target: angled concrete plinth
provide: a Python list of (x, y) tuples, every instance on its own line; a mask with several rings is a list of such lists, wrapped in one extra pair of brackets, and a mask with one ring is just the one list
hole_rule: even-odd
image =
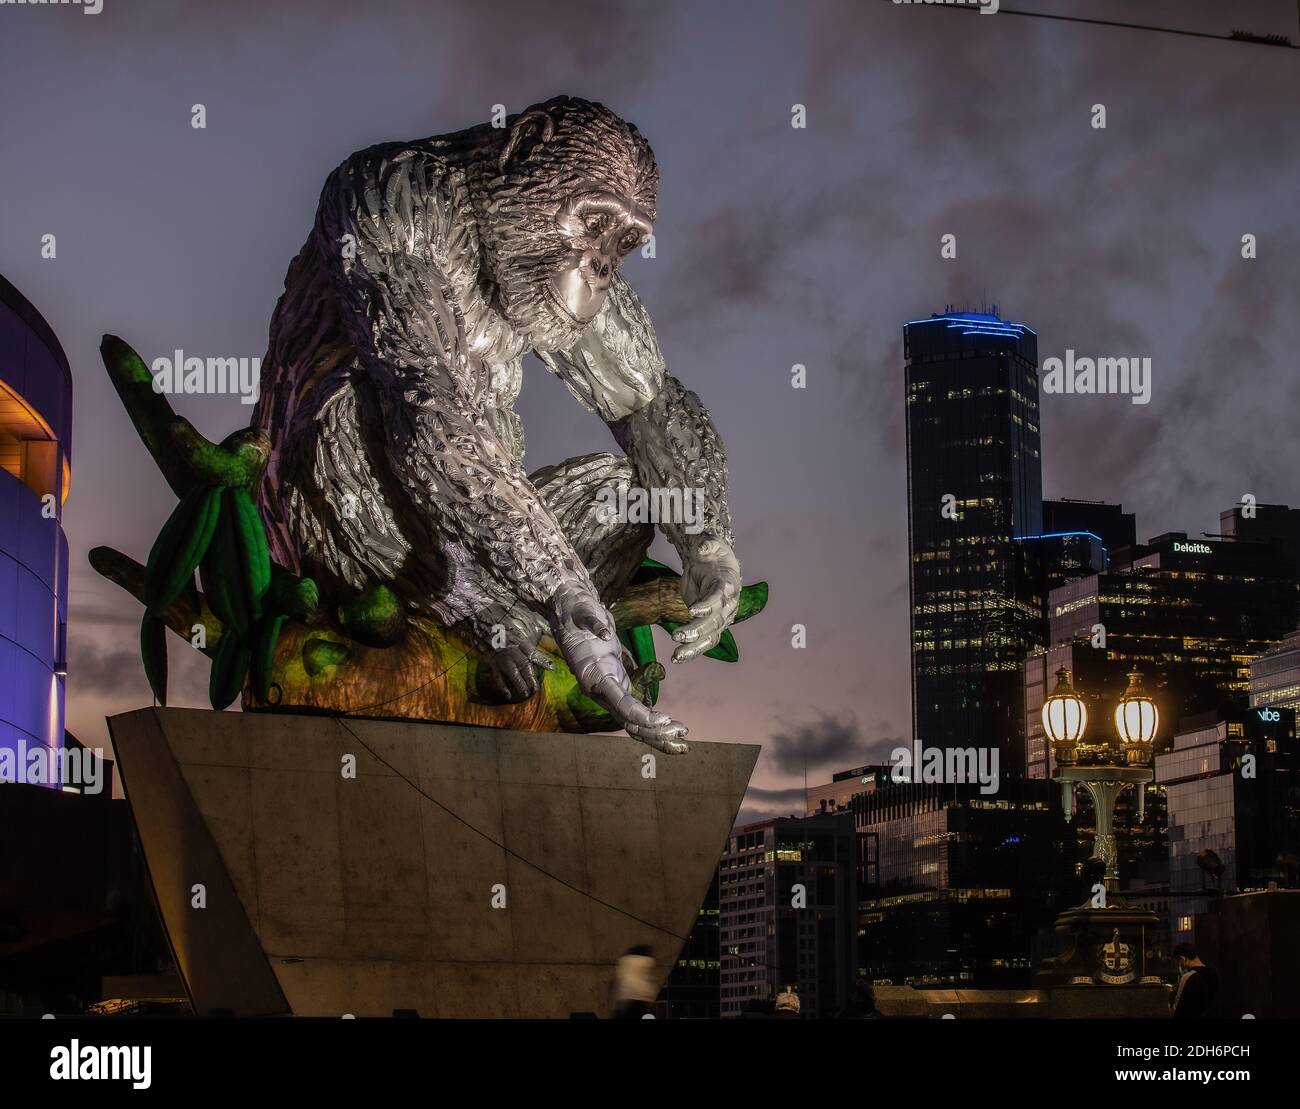
[[(631, 945), (649, 945), (665, 978), (697, 916), (756, 761), (758, 746), (693, 742), (686, 756), (665, 756), (627, 737), (523, 732), (414, 722), (175, 709), (143, 709), (109, 718), (113, 743), (161, 912), (185, 985), (198, 1013), (226, 1008), (240, 1015), (389, 1015), (398, 1008), (433, 1017), (565, 1017), (579, 1011), (607, 1012), (612, 965)], [(644, 775), (646, 755), (655, 755), (654, 777)]]

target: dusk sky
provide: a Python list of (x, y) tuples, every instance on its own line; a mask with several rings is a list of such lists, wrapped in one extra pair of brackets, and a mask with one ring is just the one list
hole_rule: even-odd
[[(1217, 531), (1219, 512), (1250, 492), (1261, 502), (1300, 503), (1297, 353), (1300, 53), (1268, 47), (1043, 19), (868, 0), (707, 3), (527, 2), (104, 0), (100, 15), (69, 6), (0, 6), (0, 269), (48, 318), (74, 367), (73, 481), (64, 519), (72, 550), (68, 726), (86, 744), (107, 743), (104, 717), (151, 701), (137, 653), (138, 604), (90, 570), (85, 552), (106, 543), (142, 559), (174, 502), (111, 389), (96, 352), (102, 333), (119, 333), (149, 360), (177, 349), (200, 356), (260, 357), (288, 263), (306, 238), (324, 177), (351, 152), (374, 143), (453, 131), (562, 93), (601, 101), (637, 125), (655, 149), (662, 174), (654, 260), (632, 255), (624, 271), (652, 314), (670, 370), (701, 395), (727, 444), (737, 547), (746, 580), (771, 583), (768, 611), (735, 629), (742, 661), (672, 667), (659, 702), (699, 738), (753, 741), (765, 745), (742, 818), (799, 810), (805, 761), (810, 784), (887, 753), (910, 733), (902, 324), (945, 307), (989, 304), (1038, 331), (1040, 356), (1150, 356), (1152, 403), (1116, 396), (1043, 397), (1044, 495), (1123, 501), (1143, 538), (1168, 530)], [(1235, 28), (1300, 38), (1295, 0), (1011, 0), (1004, 7), (1225, 33)], [(521, 402), (530, 468), (610, 446), (610, 433), (530, 357)], [(213, 439), (247, 423), (252, 412), (233, 397), (188, 397), (174, 406)], [(173, 647), (172, 703), (205, 706), (207, 661)], [(807, 389), (790, 388), (792, 364), (807, 366)], [(807, 625), (808, 649), (791, 649), (794, 623)], [(957, 258), (941, 259), (940, 237), (956, 235)], [(1242, 235), (1257, 236), (1258, 258), (1242, 259)], [(806, 106), (807, 129), (791, 128), (793, 105)], [(205, 105), (207, 128), (191, 128), (192, 105)], [(45, 234), (57, 236), (57, 258), (40, 257)], [(1106, 105), (1106, 129), (1092, 127), (1094, 104)]]

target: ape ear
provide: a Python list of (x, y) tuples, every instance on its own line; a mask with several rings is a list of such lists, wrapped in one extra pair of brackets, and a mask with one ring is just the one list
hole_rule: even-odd
[(505, 173), (509, 167), (525, 161), (536, 147), (550, 140), (555, 132), (554, 122), (545, 110), (533, 107), (521, 114), (513, 123), (499, 159), (498, 168), (501, 173)]

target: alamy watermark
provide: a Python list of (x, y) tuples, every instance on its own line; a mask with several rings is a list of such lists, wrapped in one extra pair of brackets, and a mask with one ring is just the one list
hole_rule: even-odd
[(20, 739), (15, 747), (0, 747), (0, 783), (57, 786), (76, 789), (85, 794), (98, 795), (103, 789), (104, 752), (102, 748), (51, 748), (39, 743), (28, 744), (27, 739)]
[(997, 792), (999, 784), (999, 751), (995, 748), (924, 747), (919, 740), (910, 747), (896, 747), (891, 753), (891, 781), (895, 783), (954, 784), (979, 784), (981, 794), (987, 795)]
[(89, 15), (99, 14), (103, 9), (103, 0), (0, 0), (0, 5), (45, 6), (82, 6), (83, 13)]
[(1042, 362), (1042, 389), (1045, 394), (1109, 394), (1130, 395), (1132, 404), (1145, 405), (1151, 400), (1151, 369), (1152, 361), (1150, 357), (1076, 357), (1074, 349), (1067, 349), (1064, 360), (1052, 356)]
[(58, 1045), (51, 1049), (49, 1074), (51, 1079), (57, 1081), (80, 1080), (107, 1081), (129, 1081), (134, 1089), (148, 1089), (151, 1085), (151, 1045), (122, 1046), (83, 1044), (77, 1039), (72, 1039), (69, 1045)]
[(245, 357), (203, 358), (192, 356), (186, 357), (181, 349), (177, 349), (172, 357), (158, 357), (151, 365), (154, 392), (172, 395), (189, 394), (239, 395), (243, 404), (254, 405), (258, 399), (262, 359)]
[(599, 517), (603, 523), (662, 524), (682, 524), (687, 535), (695, 535), (703, 531), (705, 523), (705, 493), (704, 489), (674, 487), (647, 489), (623, 484), (618, 486), (607, 485), (597, 491), (596, 500), (600, 506)]

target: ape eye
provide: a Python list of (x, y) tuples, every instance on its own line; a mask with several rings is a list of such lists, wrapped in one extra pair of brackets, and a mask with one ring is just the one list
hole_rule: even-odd
[(588, 234), (593, 238), (598, 237), (606, 230), (606, 217), (602, 216), (596, 216), (587, 220), (586, 227)]
[(620, 242), (620, 249), (625, 252), (632, 250), (640, 240), (640, 232), (636, 231), (631, 231), (624, 235)]

